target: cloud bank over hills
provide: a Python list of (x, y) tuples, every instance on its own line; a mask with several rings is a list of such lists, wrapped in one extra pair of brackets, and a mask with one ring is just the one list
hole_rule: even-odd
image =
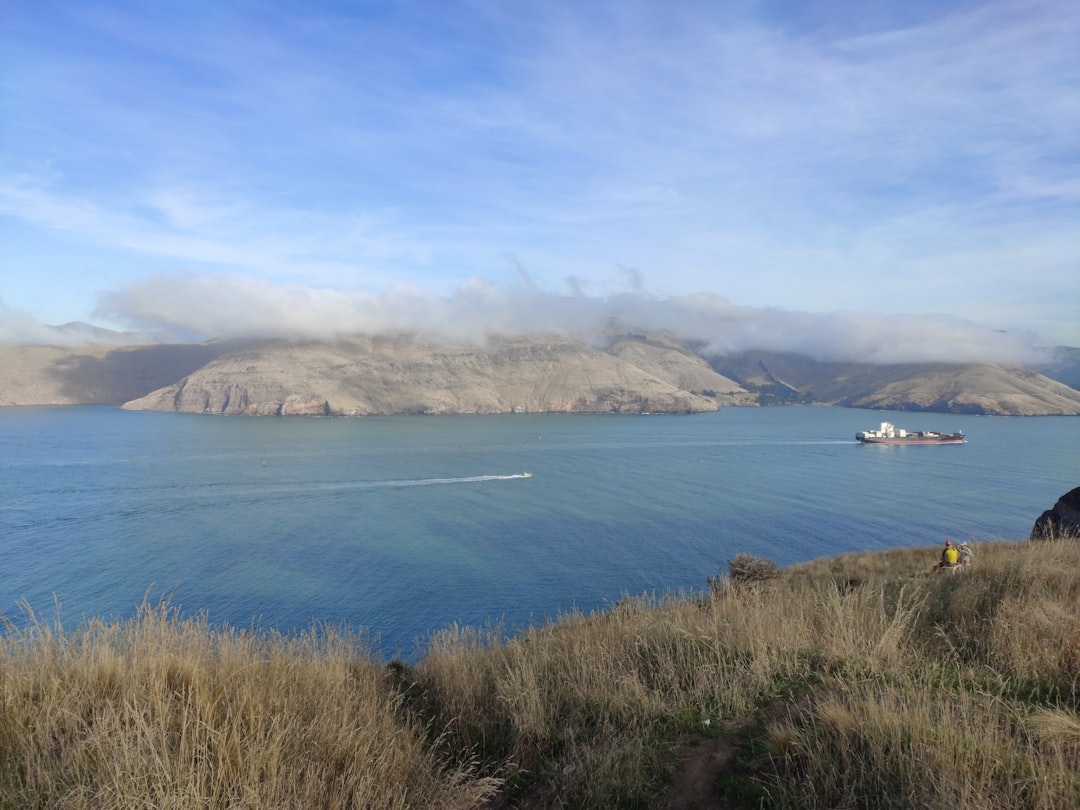
[[(646, 292), (635, 272), (627, 270), (630, 290), (603, 296), (588, 296), (568, 278), (565, 292), (542, 289), (522, 270), (519, 284), (503, 285), (472, 277), (443, 297), (409, 285), (378, 294), (274, 284), (253, 278), (221, 275), (156, 275), (101, 295), (95, 315), (131, 327), (130, 342), (155, 334), (165, 340), (194, 342), (220, 338), (281, 338), (329, 340), (339, 335), (405, 332), (427, 339), (483, 343), (490, 334), (531, 334), (553, 332), (597, 341), (614, 321), (623, 328), (660, 330), (706, 344), (709, 352), (724, 354), (754, 349), (801, 353), (817, 359), (883, 363), (910, 362), (992, 362), (1026, 364), (1042, 359), (1035, 334), (1003, 332), (943, 314), (898, 315), (869, 312), (814, 313), (734, 305), (721, 296), (706, 294), (660, 297)], [(63, 337), (13, 309), (0, 307), (0, 340), (9, 343), (55, 343)], [(69, 337), (94, 339), (70, 330)]]

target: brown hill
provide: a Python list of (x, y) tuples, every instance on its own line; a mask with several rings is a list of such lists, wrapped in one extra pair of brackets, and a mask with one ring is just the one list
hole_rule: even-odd
[(753, 351), (709, 358), (714, 369), (760, 396), (762, 403), (809, 402), (875, 409), (1009, 415), (1080, 415), (1080, 392), (1026, 368), (985, 364), (948, 364), (944, 363), (880, 364), (818, 361), (796, 354)]
[(720, 395), (738, 397), (745, 394), (745, 390), (736, 382), (718, 373), (684, 343), (662, 334), (631, 334), (613, 336), (607, 351), (658, 378), (681, 389), (714, 397)]
[(1032, 369), (1051, 379), (1069, 386), (1075, 389), (1080, 389), (1080, 348), (1063, 346), (1058, 346), (1052, 350), (1050, 358), (1042, 363), (1032, 366)]
[[(698, 412), (715, 410), (722, 404), (752, 404), (754, 400), (735, 384), (712, 371), (701, 358), (643, 344), (630, 352), (637, 362), (562, 337), (502, 338), (485, 347), (423, 343), (404, 336), (388, 337), (356, 337), (329, 343), (263, 342), (223, 355), (174, 384), (127, 403), (125, 409), (179, 411), (201, 413), (363, 415), (413, 413), (585, 412)], [(673, 382), (685, 378), (701, 384), (698, 393), (683, 389)], [(650, 372), (656, 367), (666, 370), (661, 376)]]
[(86, 344), (79, 346), (0, 346), (0, 405), (128, 404), (129, 408), (209, 413), (356, 414), (420, 413), (709, 411), (724, 405), (818, 403), (867, 408), (1018, 415), (1080, 414), (1080, 392), (1028, 369), (993, 365), (835, 363), (818, 361), (795, 354), (748, 352), (705, 360), (692, 345), (667, 335), (616, 330), (603, 348), (559, 336), (505, 337), (484, 346), (426, 344), (404, 336), (358, 337), (323, 343), (276, 341), (125, 346)]
[(119, 404), (170, 383), (196, 370), (231, 347), (225, 343), (119, 346), (86, 343), (78, 346), (48, 346), (0, 345), (0, 406), (35, 405)]
[(891, 382), (872, 394), (851, 398), (841, 403), (856, 407), (897, 410), (1009, 415), (1080, 414), (1080, 392), (1028, 369), (990, 365), (972, 365), (949, 369), (911, 374)]

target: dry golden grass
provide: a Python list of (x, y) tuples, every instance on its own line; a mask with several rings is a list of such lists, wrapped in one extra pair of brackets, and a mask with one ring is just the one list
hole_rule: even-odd
[(506, 639), (500, 628), (451, 627), (436, 636), (416, 666), (378, 661), (348, 632), (319, 631), (293, 638), (209, 628), (203, 620), (181, 620), (165, 608), (145, 609), (128, 623), (93, 622), (70, 634), (37, 621), (24, 631), (8, 630), (0, 650), (0, 808), (257, 807), (656, 807), (678, 799), (663, 794), (681, 755), (707, 738), (727, 737), (737, 749), (735, 760), (705, 775), (732, 806), (829, 807), (1057, 808), (1080, 804), (1080, 543), (981, 543), (972, 569), (955, 575), (930, 575), (936, 549), (904, 549), (848, 555), (792, 567), (764, 583), (727, 581), (699, 594), (626, 599), (598, 615), (569, 614)]
[(427, 748), (422, 733), (395, 714), (396, 699), (359, 639), (332, 630), (291, 638), (209, 628), (202, 619), (181, 620), (163, 606), (143, 609), (130, 621), (110, 624), (94, 621), (71, 634), (37, 621), (21, 632), (8, 628), (0, 657), (0, 806), (16, 808), (343, 808), (470, 807), (493, 790), (495, 784), (444, 769)]
[(707, 598), (646, 598), (627, 600), (599, 616), (569, 615), (503, 643), (458, 630), (441, 636), (413, 673), (422, 692), (435, 697), (426, 712), (459, 750), (484, 751), (485, 761), (514, 763), (500, 774), (547, 797), (549, 805), (647, 807), (674, 764), (674, 744), (717, 734), (754, 735), (735, 773), (726, 774), (730, 794), (775, 806), (1070, 807), (1080, 801), (1080, 759), (1065, 721), (1077, 712), (1076, 638), (1080, 628), (1080, 545), (995, 543), (981, 545), (974, 568), (955, 575), (931, 575), (936, 549), (908, 549), (850, 555), (793, 567), (762, 588), (730, 586)]

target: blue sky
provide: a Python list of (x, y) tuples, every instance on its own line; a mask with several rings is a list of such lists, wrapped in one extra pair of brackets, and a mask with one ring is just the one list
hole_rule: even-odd
[(69, 2), (0, 0), (0, 340), (34, 340), (35, 324), (85, 320), (114, 328), (165, 329), (197, 338), (244, 333), (286, 334), (414, 328), (476, 337), (491, 329), (585, 328), (612, 313), (669, 329), (694, 325), (719, 347), (801, 348), (881, 359), (968, 357), (1056, 343), (1080, 345), (1080, 4), (1069, 2), (779, 2), (422, 0), (273, 2)]

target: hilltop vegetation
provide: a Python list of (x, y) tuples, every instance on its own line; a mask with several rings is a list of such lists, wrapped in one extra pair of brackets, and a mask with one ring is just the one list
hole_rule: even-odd
[(0, 647), (0, 807), (37, 808), (533, 808), (850, 807), (1049, 808), (1077, 806), (1080, 791), (1080, 542), (988, 543), (977, 548), (974, 568), (956, 576), (929, 574), (938, 549), (902, 549), (846, 555), (779, 570), (738, 558), (699, 594), (626, 599), (596, 615), (571, 614), (505, 639), (498, 628), (449, 628), (436, 636), (415, 665), (378, 660), (358, 634), (323, 627), (297, 637), (209, 627), (204, 617), (181, 619), (166, 605), (144, 608), (131, 621), (92, 621), (72, 631), (39, 620), (7, 628)]

